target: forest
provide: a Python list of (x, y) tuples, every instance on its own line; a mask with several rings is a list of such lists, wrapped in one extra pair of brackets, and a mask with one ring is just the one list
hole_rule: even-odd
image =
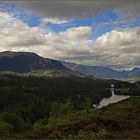
[[(139, 98), (132, 97), (126, 101), (104, 108), (100, 110), (92, 108), (92, 105), (98, 103), (103, 98), (111, 96), (111, 92), (107, 90), (110, 88), (110, 83), (115, 82), (117, 87), (129, 87), (129, 92), (124, 94), (132, 95), (139, 94), (140, 86), (140, 82), (132, 84), (125, 82), (106, 80), (94, 79), (87, 77), (66, 77), (52, 78), (44, 77), (26, 76), (22, 76), (7, 74), (1, 74), (0, 77), (0, 138), (51, 138), (55, 139), (62, 138), (60, 139), (69, 138), (81, 138), (85, 139), (90, 138), (116, 138), (117, 133), (121, 133), (120, 138), (127, 137), (127, 133), (125, 137), (122, 132), (118, 132), (118, 130), (122, 130), (128, 128), (132, 128), (136, 129), (136, 133), (140, 130), (139, 127), (140, 122), (138, 113), (140, 106), (139, 102), (140, 100)], [(120, 117), (120, 116), (124, 110), (125, 114)], [(132, 124), (135, 116), (135, 124)], [(131, 117), (127, 120), (131, 122), (126, 121), (127, 117)], [(117, 116), (120, 119), (116, 120)], [(118, 92), (119, 95), (123, 93)], [(120, 122), (123, 121), (123, 124)], [(131, 136), (135, 135), (128, 136), (134, 138)]]

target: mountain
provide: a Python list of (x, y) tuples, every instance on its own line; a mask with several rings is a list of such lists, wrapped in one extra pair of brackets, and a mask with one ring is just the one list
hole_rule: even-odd
[(140, 68), (134, 68), (133, 70), (129, 71), (117, 71), (105, 66), (91, 66), (78, 64), (65, 62), (63, 61), (60, 62), (66, 67), (74, 71), (77, 71), (83, 74), (88, 75), (95, 76), (97, 78), (115, 78), (119, 79), (120, 78), (124, 78), (139, 77), (140, 75)]
[(28, 75), (43, 76), (55, 77), (68, 76), (82, 76), (86, 75), (98, 78), (107, 78), (112, 79), (129, 78), (140, 77), (140, 68), (134, 68), (133, 70), (129, 71), (117, 71), (105, 66), (91, 66), (78, 64), (65, 62), (63, 61), (59, 62), (59, 61), (47, 58), (44, 58), (34, 53), (28, 52), (16, 52), (6, 51), (4, 52), (0, 52), (0, 73), (6, 72), (22, 74)]
[(140, 68), (134, 68), (133, 70), (129, 71), (127, 71), (128, 76), (131, 77), (140, 77)]
[(75, 73), (71, 70), (67, 68), (62, 64), (59, 61), (51, 59), (45, 58), (42, 57), (34, 53), (26, 52), (15, 52), (7, 51), (5, 52), (0, 52), (0, 71), (3, 72), (12, 72), (21, 74), (30, 73), (28, 74), (33, 74), (37, 75), (38, 73), (40, 74), (45, 73), (46, 75), (48, 71), (56, 75), (57, 75), (57, 72), (60, 75), (75, 75)]

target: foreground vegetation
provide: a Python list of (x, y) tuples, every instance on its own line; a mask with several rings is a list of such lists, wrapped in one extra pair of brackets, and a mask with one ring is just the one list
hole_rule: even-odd
[(11, 75), (4, 75), (6, 74), (0, 76), (0, 131), (0, 137), (6, 138), (12, 134), (32, 128), (42, 120), (46, 124), (53, 114), (53, 113), (64, 114), (72, 112), (76, 112), (83, 109), (90, 108), (93, 103), (97, 103), (102, 98), (110, 96), (110, 93), (104, 89), (110, 85), (104, 81), (100, 80), (95, 80), (87, 78), (70, 77), (64, 78), (65, 77), (59, 78), (47, 78), (31, 77)]
[(46, 126), (42, 119), (38, 123), (34, 124), (33, 128), (27, 131), (24, 131), (24, 133), (19, 133), (13, 138), (35, 138), (64, 139), (103, 139), (108, 138), (115, 139), (115, 138), (119, 139), (124, 138), (128, 139), (135, 138), (140, 138), (140, 98), (138, 97), (136, 98), (134, 97), (118, 103), (99, 110), (95, 109), (84, 110), (73, 113), (57, 115), (52, 115), (46, 124)]
[[(54, 138), (73, 139), (77, 138), (80, 139), (109, 138), (140, 138), (139, 132), (140, 130), (140, 109), (140, 98), (132, 98), (99, 110), (92, 108), (92, 104), (98, 103), (103, 97), (108, 97), (112, 94), (107, 90), (110, 86), (110, 81), (100, 80), (94, 80), (89, 78), (83, 77), (65, 77), (53, 78), (39, 77), (7, 75), (3, 74), (5, 75), (0, 75), (0, 138), (49, 138), (56, 139)], [(130, 84), (121, 82), (117, 82), (116, 86), (123, 87), (129, 86), (129, 92), (126, 94), (134, 94), (137, 88), (137, 95), (139, 92), (140, 83), (135, 84), (135, 88)]]

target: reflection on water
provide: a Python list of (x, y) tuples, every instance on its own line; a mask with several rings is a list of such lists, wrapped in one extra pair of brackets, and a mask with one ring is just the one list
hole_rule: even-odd
[(99, 104), (94, 104), (93, 107), (96, 108), (101, 108), (113, 103), (115, 103), (125, 99), (129, 98), (129, 96), (121, 95), (115, 95), (114, 90), (114, 85), (111, 85), (110, 91), (111, 89), (112, 96), (108, 98), (103, 98), (105, 99), (101, 100)]

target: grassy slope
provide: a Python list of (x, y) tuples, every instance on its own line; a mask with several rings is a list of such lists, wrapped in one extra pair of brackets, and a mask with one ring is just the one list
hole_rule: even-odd
[(75, 73), (71, 71), (57, 70), (39, 70), (37, 71), (32, 71), (26, 74), (23, 75), (27, 75), (28, 77), (28, 75), (32, 76), (43, 77), (62, 77), (75, 76), (79, 76), (75, 74), (77, 73)]
[(56, 117), (49, 120), (48, 125), (42, 127), (44, 127), (45, 128), (40, 128), (36, 130), (25, 131), (24, 133), (18, 134), (14, 137), (19, 138), (81, 138), (85, 139), (100, 138), (140, 138), (140, 97), (134, 98), (135, 97), (128, 99), (99, 110), (97, 109), (93, 109), (85, 110), (74, 113), (69, 114)]

